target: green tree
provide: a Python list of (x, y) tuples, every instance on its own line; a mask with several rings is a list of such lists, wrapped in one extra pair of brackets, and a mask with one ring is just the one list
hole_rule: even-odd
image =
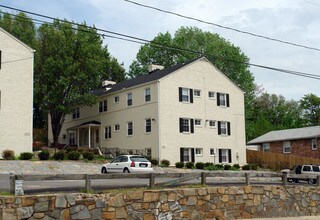
[(228, 41), (222, 38), (218, 34), (202, 31), (201, 29), (194, 27), (182, 27), (176, 31), (173, 38), (168, 32), (159, 34), (149, 43), (141, 47), (136, 57), (136, 59), (131, 65), (129, 71), (129, 76), (134, 77), (147, 72), (147, 66), (152, 63), (161, 65), (168, 67), (179, 63), (183, 63), (189, 60), (197, 58), (203, 55), (207, 57), (220, 70), (245, 92), (246, 123), (249, 124), (252, 119), (252, 106), (254, 98), (254, 94), (256, 87), (252, 73), (249, 70), (249, 58), (242, 52), (240, 48), (235, 46)]
[(320, 97), (317, 96), (313, 94), (306, 94), (300, 101), (300, 105), (303, 110), (303, 119), (305, 120), (305, 124), (309, 126), (319, 126), (320, 124)]
[(102, 47), (102, 40), (94, 29), (80, 25), (76, 26), (66, 22), (55, 21), (53, 24), (44, 24), (39, 27), (38, 32), (38, 51), (36, 59), (35, 84), (35, 98), (41, 110), (50, 115), (53, 138), (53, 145), (58, 144), (58, 137), (66, 115), (72, 113), (73, 108), (96, 104), (97, 98), (89, 93), (100, 86), (101, 79), (112, 79), (114, 69), (123, 71), (120, 66), (116, 66), (116, 60), (111, 58), (106, 47)]
[(252, 139), (268, 132), (272, 130), (295, 128), (303, 126), (302, 111), (300, 107), (298, 102), (293, 100), (286, 100), (283, 96), (279, 95), (271, 94), (267, 93), (263, 93), (256, 97), (253, 104), (253, 113), (252, 122), (250, 126), (251, 131), (248, 135), (248, 140)]

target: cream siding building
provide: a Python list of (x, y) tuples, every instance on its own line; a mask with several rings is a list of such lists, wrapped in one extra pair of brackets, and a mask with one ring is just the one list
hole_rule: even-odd
[(173, 164), (180, 161), (207, 162), (245, 165), (246, 159), (244, 109), (244, 93), (230, 80), (205, 58), (200, 58), (184, 64), (180, 64), (166, 69), (153, 71), (146, 75), (105, 87), (93, 93), (98, 96), (100, 101), (96, 106), (80, 108), (78, 115), (74, 114), (67, 117), (64, 123), (59, 143), (90, 147), (99, 147), (110, 150), (120, 149), (122, 153), (138, 153), (149, 154), (153, 158), (160, 160), (167, 159)]
[(32, 139), (33, 101), (33, 70), (34, 50), (29, 47), (2, 29), (0, 27), (0, 156), (4, 149), (8, 149), (13, 150), (17, 156), (22, 152), (32, 152)]

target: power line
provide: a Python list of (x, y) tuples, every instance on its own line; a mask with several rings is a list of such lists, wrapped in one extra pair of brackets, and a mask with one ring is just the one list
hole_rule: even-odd
[[(19, 11), (29, 14), (32, 14), (41, 17), (45, 17), (54, 20), (71, 24), (79, 27), (83, 27), (103, 32), (114, 34), (115, 36), (104, 34), (98, 33), (94, 33), (87, 30), (80, 29), (72, 27), (68, 27), (74, 30), (80, 31), (84, 31), (92, 34), (96, 34), (105, 37), (112, 38), (125, 41), (136, 43), (143, 45), (147, 43), (151, 46), (155, 47), (166, 48), (172, 50), (196, 54), (200, 56), (212, 57), (213, 59), (226, 61), (229, 62), (240, 63), (260, 68), (271, 70), (288, 74), (293, 75), (309, 78), (313, 79), (320, 80), (320, 76), (315, 74), (306, 73), (297, 71), (282, 69), (263, 65), (246, 62), (238, 61), (226, 58), (227, 57), (221, 57), (211, 54), (204, 54), (203, 52), (191, 50), (183, 48), (174, 47), (172, 46), (159, 43), (128, 35), (110, 31), (94, 27), (92, 27), (74, 22), (70, 22), (66, 20), (57, 19), (52, 17), (22, 10), (9, 7), (5, 6), (7, 8), (13, 9)], [(33, 20), (37, 20), (36, 21), (45, 23), (49, 25), (53, 25), (53, 23), (32, 18), (29, 19)], [(19, 16), (13, 14), (7, 13), (14, 16)], [(0, 7), (4, 7), (1, 4)]]
[(319, 6), (320, 8), (320, 4), (316, 4), (316, 3), (310, 1), (304, 0), (304, 2), (317, 6)]
[(164, 13), (173, 15), (187, 19), (210, 25), (229, 30), (244, 34), (250, 35), (256, 37), (266, 39), (272, 41), (289, 45), (303, 48), (318, 51), (320, 51), (320, 49), (318, 48), (313, 47), (300, 44), (287, 41), (274, 38), (246, 31), (240, 30), (238, 29), (225, 26), (215, 23), (206, 21), (196, 18), (189, 16), (184, 15), (170, 11), (162, 9), (148, 5), (142, 4), (134, 1), (128, 0), (123, 0), (125, 1), (132, 4), (138, 5), (138, 6), (150, 9), (159, 11)]

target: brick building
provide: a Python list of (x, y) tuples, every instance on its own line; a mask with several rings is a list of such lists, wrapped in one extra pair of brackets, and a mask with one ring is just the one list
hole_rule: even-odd
[(319, 143), (320, 131), (320, 126), (315, 126), (311, 127), (307, 127), (301, 128), (272, 131), (271, 131), (248, 142), (248, 145), (259, 145), (259, 151), (267, 151), (275, 153), (291, 154), (293, 155), (305, 157), (320, 158), (320, 150), (318, 147)]

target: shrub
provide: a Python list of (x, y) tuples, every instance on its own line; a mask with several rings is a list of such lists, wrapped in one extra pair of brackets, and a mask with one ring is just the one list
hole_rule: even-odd
[(48, 160), (50, 156), (50, 154), (48, 150), (43, 150), (39, 152), (38, 155), (39, 159), (42, 160)]
[(8, 150), (4, 150), (2, 153), (2, 155), (3, 159), (7, 160), (11, 160), (15, 159), (15, 155), (14, 151), (7, 149)]
[(188, 169), (192, 169), (194, 167), (194, 163), (192, 162), (187, 162), (185, 165), (186, 168)]
[(200, 162), (197, 162), (195, 165), (196, 168), (199, 169), (204, 169), (205, 166), (204, 163)]
[(156, 159), (150, 159), (151, 164), (155, 166), (159, 165), (159, 161)]
[(33, 153), (29, 152), (23, 152), (24, 153), (21, 153), (19, 158), (21, 159), (19, 160), (29, 160), (33, 158)]
[(247, 164), (242, 166), (242, 170), (250, 170), (250, 164)]
[(64, 160), (65, 156), (65, 152), (62, 150), (59, 151), (55, 153), (54, 154), (53, 156), (54, 160)]
[(212, 165), (207, 166), (203, 169), (213, 171), (214, 170), (218, 170), (219, 169), (216, 165), (212, 164)]
[(93, 160), (94, 158), (94, 153), (90, 151), (87, 151), (82, 153), (83, 158), (89, 160)]
[(206, 162), (204, 165), (204, 167), (207, 167), (215, 165), (211, 162)]
[(234, 164), (233, 167), (235, 170), (239, 170), (240, 169), (240, 165), (238, 164)]
[(170, 161), (165, 159), (163, 159), (162, 161), (161, 159), (161, 163), (160, 166), (163, 167), (169, 167), (170, 165)]
[(215, 165), (218, 169), (219, 170), (223, 170), (224, 168), (225, 167), (221, 164), (217, 164)]
[(225, 165), (224, 166), (224, 170), (231, 170), (231, 165), (227, 164)]
[(80, 153), (76, 151), (71, 151), (67, 153), (67, 158), (70, 160), (79, 160), (80, 156)]
[(258, 169), (258, 165), (256, 164), (251, 164), (251, 170), (257, 170)]
[(185, 165), (184, 162), (176, 162), (175, 165), (176, 168), (184, 168)]

